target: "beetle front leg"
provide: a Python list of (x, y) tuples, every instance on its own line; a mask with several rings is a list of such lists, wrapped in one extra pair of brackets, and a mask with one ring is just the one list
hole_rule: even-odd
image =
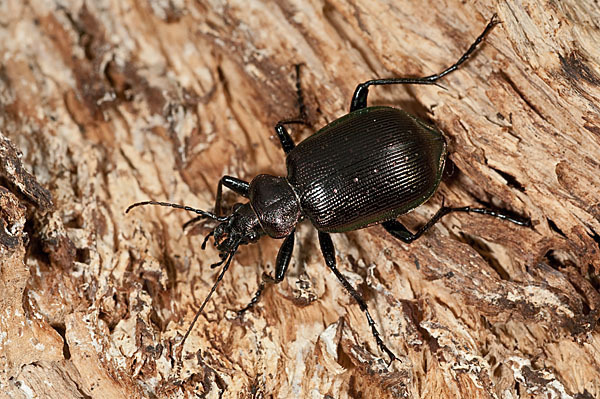
[(309, 124), (307, 118), (300, 78), (300, 68), (301, 64), (295, 64), (296, 74), (296, 82), (297, 102), (299, 110), (299, 115), (296, 117), (279, 121), (276, 125), (275, 128), (276, 133), (280, 141), (282, 148), (287, 155), (295, 146), (294, 142), (284, 126), (290, 124), (302, 124), (308, 126)]
[(468, 206), (454, 208), (442, 206), (438, 212), (424, 225), (414, 234), (409, 231), (406, 227), (396, 220), (387, 221), (382, 223), (382, 225), (390, 234), (406, 243), (410, 243), (417, 239), (444, 216), (450, 213), (455, 212), (475, 213), (489, 215), (500, 219), (509, 221), (518, 225), (529, 227), (531, 224), (531, 220), (511, 215), (506, 212), (484, 208), (472, 208)]
[(374, 321), (370, 314), (366, 303), (361, 296), (352, 286), (339, 270), (338, 270), (336, 266), (335, 250), (333, 243), (329, 234), (319, 231), (318, 235), (322, 253), (325, 260), (326, 264), (335, 275), (349, 294), (352, 296), (366, 316), (369, 326), (371, 327), (372, 333), (379, 348), (389, 356), (390, 360), (390, 365), (393, 361), (398, 359), (390, 349), (386, 346), (381, 338)]
[(458, 69), (461, 64), (463, 64), (476, 49), (478, 45), (482, 42), (487, 33), (499, 22), (495, 13), (485, 28), (468, 49), (455, 63), (440, 73), (424, 77), (410, 78), (395, 78), (370, 80), (366, 82), (359, 84), (356, 88), (351, 101), (350, 112), (367, 107), (367, 99), (369, 86), (374, 85), (405, 84), (424, 84), (429, 85), (436, 84), (437, 80)]
[(248, 199), (249, 183), (243, 180), (231, 176), (225, 175), (220, 180), (218, 184), (216, 197), (214, 211), (217, 215), (221, 215), (222, 195), (222, 185), (242, 196)]
[(262, 273), (262, 280), (257, 291), (247, 306), (237, 312), (239, 316), (256, 305), (268, 283), (269, 284), (277, 284), (281, 282), (285, 276), (292, 257), (295, 239), (295, 230), (293, 230), (291, 234), (287, 236), (279, 250), (276, 260), (275, 277), (271, 277), (268, 273)]
[[(249, 183), (243, 180), (231, 176), (225, 175), (220, 179), (218, 184), (216, 197), (215, 201), (214, 212), (217, 216), (221, 216), (222, 190), (223, 185), (240, 195), (246, 198), (248, 197)], [(190, 225), (195, 223), (202, 219), (202, 217), (196, 217), (186, 222), (182, 226), (184, 230)]]

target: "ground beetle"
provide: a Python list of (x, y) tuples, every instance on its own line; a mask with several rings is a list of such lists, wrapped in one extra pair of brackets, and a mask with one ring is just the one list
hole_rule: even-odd
[[(364, 300), (337, 268), (334, 247), (329, 233), (345, 232), (379, 224), (396, 238), (408, 243), (418, 238), (442, 217), (452, 212), (469, 212), (489, 215), (528, 227), (530, 220), (512, 216), (505, 212), (481, 208), (443, 206), (431, 219), (414, 234), (394, 219), (427, 201), (435, 192), (440, 182), (447, 154), (446, 142), (440, 131), (405, 111), (389, 107), (379, 106), (367, 107), (368, 87), (374, 85), (405, 84), (434, 84), (464, 63), (498, 21), (495, 14), (484, 30), (457, 62), (439, 74), (418, 78), (397, 78), (370, 80), (357, 86), (350, 105), (350, 113), (334, 121), (300, 143), (295, 145), (284, 126), (288, 124), (307, 124), (299, 78), (299, 66), (296, 66), (296, 83), (300, 113), (298, 118), (282, 120), (276, 124), (275, 130), (286, 155), (287, 177), (278, 177), (264, 174), (256, 176), (250, 183), (231, 176), (223, 176), (218, 185), (214, 213), (176, 204), (153, 201), (146, 201), (132, 204), (126, 212), (139, 205), (155, 205), (168, 206), (193, 212), (200, 215), (186, 224), (205, 218), (221, 222), (206, 237), (202, 245), (203, 250), (211, 235), (222, 259), (211, 267), (224, 265), (215, 283), (202, 304), (181, 343), (182, 347), (198, 317), (227, 270), (239, 246), (255, 242), (262, 236), (284, 239), (277, 256), (274, 277), (264, 273), (259, 288), (250, 302), (240, 313), (255, 305), (267, 284), (282, 282), (292, 256), (296, 223), (307, 217), (318, 231), (318, 236), (325, 263), (364, 312), (378, 347), (390, 357), (390, 362), (397, 358), (383, 342)], [(246, 204), (235, 204), (231, 215), (221, 216), (221, 199), (223, 186), (250, 200)]]

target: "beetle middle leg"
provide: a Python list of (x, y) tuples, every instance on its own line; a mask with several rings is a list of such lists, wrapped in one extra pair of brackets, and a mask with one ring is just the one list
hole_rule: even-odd
[(489, 215), (500, 219), (509, 221), (518, 225), (529, 227), (531, 224), (531, 220), (514, 216), (502, 211), (483, 208), (473, 208), (468, 206), (455, 208), (442, 206), (434, 216), (414, 234), (409, 231), (405, 226), (396, 220), (387, 221), (382, 223), (382, 225), (390, 234), (406, 243), (410, 243), (417, 239), (444, 216), (450, 213), (455, 212), (475, 213)]
[[(231, 176), (225, 175), (219, 181), (217, 188), (217, 192), (215, 201), (214, 212), (217, 216), (221, 216), (222, 194), (222, 187), (224, 186), (230, 189), (243, 197), (248, 198), (249, 183), (243, 180)], [(187, 221), (182, 226), (184, 230), (189, 226), (197, 222), (203, 218), (199, 216)]]
[(377, 79), (372, 80), (359, 84), (356, 88), (351, 101), (350, 112), (367, 107), (368, 86), (375, 85), (404, 84), (424, 84), (428, 85), (435, 84), (440, 79), (446, 75), (458, 69), (461, 64), (463, 64), (476, 49), (490, 30), (499, 22), (496, 14), (494, 14), (481, 34), (476, 39), (462, 56), (452, 65), (440, 73), (424, 77), (410, 78), (399, 78)]
[(275, 130), (280, 141), (282, 148), (286, 154), (290, 152), (295, 146), (295, 145), (285, 126), (291, 124), (301, 124), (309, 126), (309, 123), (307, 119), (306, 108), (304, 101), (303, 92), (301, 87), (300, 74), (300, 68), (302, 64), (295, 64), (296, 80), (297, 104), (299, 109), (299, 113), (297, 117), (282, 120), (276, 123)]
[(365, 315), (369, 325), (371, 327), (372, 333), (379, 348), (389, 356), (390, 360), (390, 365), (393, 361), (398, 359), (390, 349), (386, 346), (381, 338), (374, 321), (370, 314), (366, 303), (358, 292), (354, 288), (337, 268), (336, 264), (335, 251), (330, 235), (326, 233), (319, 231), (318, 234), (321, 250), (327, 266), (335, 275), (349, 294), (351, 295)]
[(258, 289), (249, 303), (242, 309), (238, 311), (238, 316), (255, 306), (267, 285), (268, 284), (277, 284), (281, 282), (285, 276), (292, 256), (295, 239), (295, 230), (285, 238), (283, 243), (279, 250), (276, 260), (275, 277), (273, 277), (266, 273), (263, 273), (261, 282)]

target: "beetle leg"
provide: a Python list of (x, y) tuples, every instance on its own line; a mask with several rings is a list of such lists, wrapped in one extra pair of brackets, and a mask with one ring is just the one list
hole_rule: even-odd
[[(429, 225), (429, 223), (425, 224), (416, 234), (411, 233), (403, 224), (396, 220), (387, 220), (389, 221), (381, 223), (381, 224), (385, 230), (396, 238), (409, 244), (421, 236), (429, 227), (433, 226), (435, 222), (434, 222)], [(429, 222), (431, 222), (432, 218)]]
[(276, 124), (275, 129), (277, 135), (280, 141), (282, 149), (283, 149), (286, 155), (295, 147), (295, 145), (291, 137), (285, 128), (283, 124), (290, 123), (294, 123), (289, 120), (281, 121)]
[(221, 215), (222, 191), (222, 186), (226, 187), (240, 195), (248, 199), (249, 183), (240, 179), (231, 176), (225, 175), (220, 180), (218, 184), (216, 197), (214, 211), (217, 215)]
[(337, 269), (336, 265), (335, 250), (330, 235), (319, 230), (318, 235), (322, 253), (325, 260), (326, 264), (335, 275), (349, 294), (352, 296), (366, 316), (369, 326), (371, 327), (372, 333), (379, 348), (388, 355), (390, 359), (390, 363), (398, 359), (390, 349), (386, 346), (381, 338), (374, 321), (369, 313), (367, 305), (361, 296), (352, 286), (339, 270)]
[(284, 126), (290, 124), (302, 124), (308, 126), (309, 124), (306, 112), (300, 78), (300, 68), (301, 64), (295, 64), (296, 76), (296, 81), (297, 103), (299, 110), (299, 115), (296, 117), (279, 121), (276, 125), (275, 128), (276, 133), (280, 141), (282, 148), (287, 155), (295, 146), (293, 141)]
[[(222, 189), (222, 185), (230, 189), (240, 195), (247, 198), (249, 189), (249, 183), (243, 180), (231, 176), (225, 175), (219, 180), (214, 208), (214, 212), (217, 216), (221, 216)], [(189, 226), (197, 222), (203, 218), (201, 217), (196, 217), (183, 224), (183, 228), (184, 230)]]
[(425, 84), (427, 85), (436, 84), (437, 80), (458, 69), (460, 65), (465, 62), (483, 40), (486, 35), (494, 26), (500, 22), (497, 18), (497, 14), (494, 14), (481, 34), (475, 40), (464, 54), (452, 65), (440, 73), (424, 77), (410, 78), (394, 78), (370, 80), (366, 82), (359, 84), (356, 88), (352, 98), (350, 112), (367, 107), (368, 86), (375, 85), (404, 84)]
[(303, 93), (301, 85), (300, 74), (300, 68), (302, 64), (295, 64), (296, 78), (296, 83), (297, 103), (299, 111), (299, 115), (296, 119), (303, 122), (295, 122), (300, 123), (308, 124), (307, 121), (306, 106), (305, 108)]
[(240, 315), (252, 308), (259, 300), (267, 284), (277, 284), (281, 282), (285, 276), (292, 257), (295, 239), (295, 230), (293, 230), (291, 234), (286, 237), (277, 255), (276, 262), (275, 277), (272, 277), (266, 273), (263, 273), (261, 282), (258, 289), (247, 306), (237, 312)]
[(382, 225), (390, 234), (406, 243), (410, 243), (418, 238), (436, 223), (444, 216), (450, 213), (455, 212), (475, 213), (489, 215), (500, 219), (509, 221), (518, 225), (529, 227), (532, 222), (528, 219), (512, 215), (506, 212), (484, 208), (472, 208), (468, 206), (454, 208), (442, 206), (438, 212), (424, 225), (414, 234), (409, 231), (406, 227), (399, 222), (394, 220), (383, 222)]

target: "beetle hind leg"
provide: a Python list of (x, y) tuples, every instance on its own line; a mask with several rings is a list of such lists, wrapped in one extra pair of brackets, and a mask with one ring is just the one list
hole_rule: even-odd
[(346, 290), (353, 298), (357, 303), (367, 318), (368, 323), (371, 328), (372, 334), (379, 348), (389, 356), (390, 360), (390, 365), (394, 360), (399, 360), (390, 349), (385, 344), (381, 338), (380, 334), (377, 329), (375, 323), (370, 314), (366, 303), (358, 292), (354, 288), (337, 268), (336, 264), (335, 251), (330, 235), (319, 230), (318, 235), (323, 256), (328, 267), (335, 275)]
[(254, 307), (259, 300), (267, 285), (280, 283), (285, 276), (292, 256), (295, 239), (294, 235), (296, 230), (293, 230), (291, 234), (286, 237), (278, 253), (276, 261), (275, 278), (266, 273), (262, 273), (262, 278), (259, 287), (250, 302), (242, 309), (237, 312), (239, 316)]
[(286, 154), (290, 152), (295, 146), (295, 145), (285, 126), (291, 124), (302, 124), (306, 126), (310, 126), (307, 117), (300, 77), (300, 68), (302, 64), (295, 64), (296, 78), (296, 83), (297, 103), (299, 111), (298, 116), (277, 122), (275, 129), (277, 135), (280, 141), (282, 148)]
[(511, 222), (515, 224), (527, 227), (531, 226), (531, 221), (528, 219), (516, 216), (504, 211), (484, 208), (473, 208), (468, 206), (462, 207), (448, 207), (442, 206), (434, 216), (414, 234), (409, 231), (403, 224), (395, 220), (383, 222), (382, 225), (388, 232), (396, 238), (406, 243), (410, 243), (417, 239), (440, 220), (444, 216), (450, 213), (454, 212), (475, 213), (487, 215)]
[(367, 107), (367, 99), (369, 86), (374, 85), (405, 84), (417, 84), (436, 85), (438, 80), (459, 68), (459, 66), (465, 62), (483, 40), (487, 34), (499, 21), (496, 14), (494, 14), (483, 31), (475, 40), (463, 55), (452, 65), (440, 73), (424, 77), (408, 78), (399, 78), (377, 79), (372, 80), (359, 84), (356, 88), (351, 101), (350, 112)]

